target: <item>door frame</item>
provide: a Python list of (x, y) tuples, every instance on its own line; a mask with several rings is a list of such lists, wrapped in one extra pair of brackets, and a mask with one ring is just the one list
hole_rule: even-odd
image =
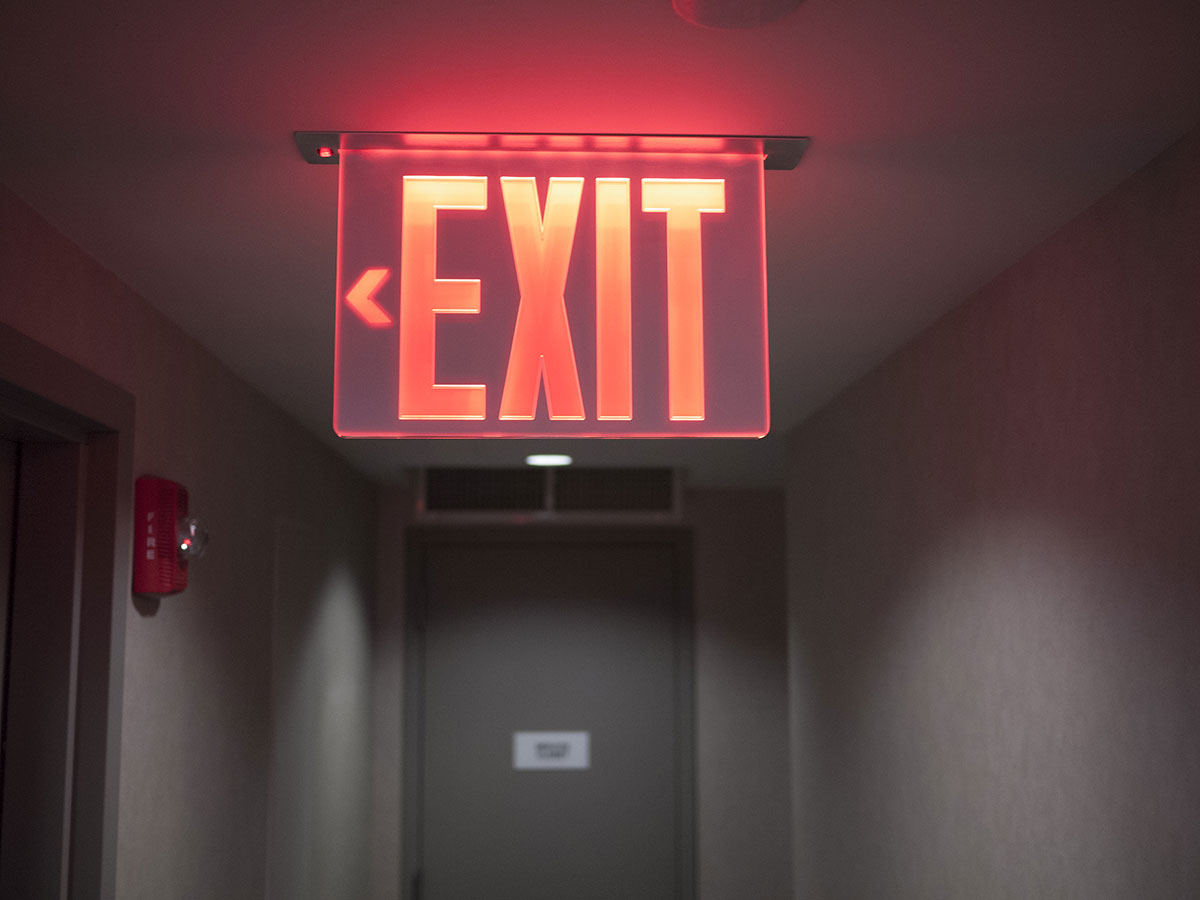
[(428, 602), (426, 563), (429, 548), (451, 544), (654, 544), (669, 547), (674, 554), (675, 672), (675, 750), (676, 754), (675, 823), (676, 900), (693, 900), (696, 895), (695, 705), (692, 538), (690, 527), (673, 525), (530, 524), (517, 522), (493, 525), (430, 525), (409, 527), (406, 546), (404, 623), (404, 686), (402, 696), (402, 834), (401, 897), (405, 900), (421, 900), (423, 785), (424, 624)]
[[(54, 510), (18, 499), (17, 538), (54, 533), (50, 549), (32, 548), (33, 557), (50, 552), (68, 577), (59, 579), (38, 600), (66, 611), (55, 620), (55, 641), (64, 658), (42, 668), (39, 677), (57, 679), (57, 699), (35, 705), (52, 733), (66, 738), (53, 764), (60, 787), (54, 798), (33, 801), (61, 808), (61, 825), (55, 829), (55, 845), (40, 852), (55, 855), (56, 896), (108, 900), (115, 896), (125, 621), (130, 594), (135, 399), (131, 394), (51, 349), (0, 322), (0, 427), (22, 445), (20, 467), (37, 466), (41, 483), (59, 478), (72, 487)], [(28, 681), (26, 691), (35, 692), (41, 686)], [(43, 581), (30, 587), (42, 591)]]

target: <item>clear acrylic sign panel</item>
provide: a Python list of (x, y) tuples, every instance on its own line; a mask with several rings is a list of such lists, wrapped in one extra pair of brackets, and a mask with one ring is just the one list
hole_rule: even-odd
[(489, 135), (349, 135), (342, 135), (340, 158), (334, 428), (343, 437), (760, 437), (769, 429), (762, 144), (755, 139)]

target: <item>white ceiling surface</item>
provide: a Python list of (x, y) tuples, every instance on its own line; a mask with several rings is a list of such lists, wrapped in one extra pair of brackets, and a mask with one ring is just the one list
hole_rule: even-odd
[(0, 29), (0, 179), (256, 387), (376, 480), (399, 481), (406, 467), (430, 464), (519, 464), (531, 441), (342, 441), (331, 430), (336, 168), (305, 165), (291, 143), (293, 130), (392, 130), (809, 135), (813, 145), (796, 171), (767, 173), (773, 435), (762, 441), (601, 441), (568, 443), (584, 464), (679, 464), (700, 484), (771, 484), (781, 480), (783, 433), (1125, 178), (1200, 120), (1200, 5), (1193, 0), (903, 0), (806, 0), (796, 12), (769, 26), (737, 33), (698, 29), (674, 16), (668, 0), (387, 0), (220, 0), (198, 5), (158, 0), (8, 0)]

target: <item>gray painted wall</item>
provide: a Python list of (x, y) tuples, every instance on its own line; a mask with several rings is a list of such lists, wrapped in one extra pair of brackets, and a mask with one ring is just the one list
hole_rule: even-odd
[[(695, 630), (697, 881), (699, 900), (784, 900), (790, 893), (785, 576), (782, 493), (768, 490), (694, 490), (686, 495), (686, 524), (693, 528)], [(379, 586), (375, 641), (375, 794), (371, 900), (395, 900), (399, 895), (401, 827), (401, 720), (404, 574), (404, 530), (410, 523), (411, 496), (401, 489), (388, 489), (381, 495)]]
[[(135, 472), (173, 478), (189, 487), (193, 511), (205, 519), (213, 535), (208, 556), (193, 566), (188, 591), (157, 603), (138, 601), (128, 613), (125, 640), (117, 894), (123, 900), (182, 897), (258, 900), (279, 894), (267, 877), (308, 867), (307, 898), (362, 897), (368, 834), (370, 670), (367, 656), (374, 559), (374, 496), (371, 487), (326, 449), (4, 189), (0, 187), (0, 320), (136, 395)], [(281, 527), (300, 535), (297, 548), (283, 545)]]
[(1142, 171), (790, 435), (788, 490), (789, 593), (796, 827), (794, 853), (798, 898), (1068, 898), (1146, 900), (1200, 896), (1200, 383), (1200, 137), (1193, 135)]
[(702, 900), (781, 900), (791, 896), (789, 775), (784, 513), (784, 497), (778, 490), (690, 490), (686, 497), (686, 522), (693, 527), (695, 636), (697, 839), (698, 897)]
[(399, 900), (402, 876), (403, 815), (402, 764), (404, 673), (406, 558), (406, 530), (412, 520), (413, 498), (404, 488), (389, 486), (380, 489), (378, 512), (377, 602), (374, 619), (372, 680), (374, 701), (372, 744), (373, 786), (370, 885), (370, 900)]

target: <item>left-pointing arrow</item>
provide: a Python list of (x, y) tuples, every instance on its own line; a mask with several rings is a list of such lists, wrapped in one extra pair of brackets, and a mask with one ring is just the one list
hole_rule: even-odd
[(346, 294), (346, 302), (355, 313), (370, 327), (379, 328), (392, 325), (392, 318), (375, 301), (374, 295), (390, 275), (389, 268), (367, 268)]

